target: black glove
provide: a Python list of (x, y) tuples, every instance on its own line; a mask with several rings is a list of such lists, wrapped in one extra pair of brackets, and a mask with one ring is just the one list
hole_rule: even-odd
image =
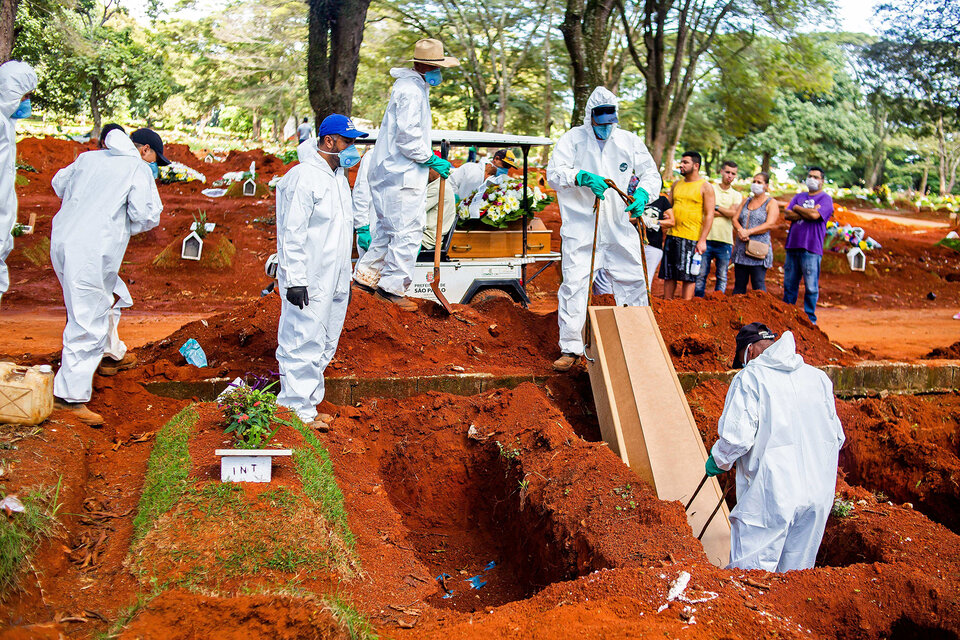
[(286, 293), (286, 298), (291, 304), (295, 305), (299, 308), (302, 309), (309, 304), (309, 299), (307, 287), (303, 286), (295, 286), (287, 288)]

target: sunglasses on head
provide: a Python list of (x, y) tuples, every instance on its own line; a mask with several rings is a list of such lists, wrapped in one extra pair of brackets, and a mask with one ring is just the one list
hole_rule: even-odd
[(616, 107), (612, 105), (600, 105), (602, 106), (595, 107), (592, 111), (593, 115), (611, 115), (616, 113)]

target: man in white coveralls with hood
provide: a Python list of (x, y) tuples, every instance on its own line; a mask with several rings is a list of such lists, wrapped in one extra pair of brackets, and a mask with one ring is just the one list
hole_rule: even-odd
[(367, 177), (376, 220), (370, 222), (372, 237), (369, 248), (356, 265), (354, 277), (358, 287), (396, 304), (403, 310), (416, 311), (418, 307), (404, 296), (411, 282), (426, 220), (426, 194), (429, 170), (434, 169), (444, 179), (449, 176), (452, 166), (448, 161), (433, 154), (431, 148), (432, 117), (429, 101), (429, 87), (439, 85), (442, 80), (441, 69), (458, 65), (458, 59), (444, 55), (442, 42), (432, 39), (426, 39), (416, 42), (413, 68), (393, 68), (390, 73), (396, 78), (370, 159)]
[[(153, 165), (168, 164), (159, 135), (148, 129), (139, 129), (128, 137), (122, 130), (113, 130), (105, 137), (103, 150), (84, 152), (71, 164), (57, 172), (51, 183), (62, 204), (52, 223), (50, 252), (54, 270), (62, 286), (67, 315), (60, 366), (54, 380), (55, 407), (72, 411), (82, 422), (94, 426), (103, 424), (103, 418), (85, 407), (92, 394), (92, 379), (105, 355), (123, 358), (112, 363), (113, 371), (135, 364), (115, 333), (120, 308), (130, 306), (129, 292), (118, 274), (130, 237), (158, 226), (162, 206), (152, 170)], [(115, 302), (114, 294), (119, 294), (120, 302)], [(119, 345), (121, 353), (114, 352)]]
[(324, 370), (334, 357), (346, 314), (350, 291), (352, 246), (355, 223), (351, 193), (346, 172), (361, 160), (354, 140), (369, 135), (356, 129), (351, 119), (344, 115), (332, 114), (324, 119), (319, 128), (319, 138), (310, 138), (298, 146), (299, 164), (292, 168), (277, 184), (277, 278), (282, 301), (276, 356), (278, 360), (281, 388), (276, 402), (293, 410), (304, 423), (323, 432), (330, 428), (325, 416), (318, 417), (317, 406), (324, 398)]
[(813, 568), (830, 510), (834, 501), (839, 451), (846, 439), (836, 412), (833, 385), (824, 372), (805, 363), (797, 352), (793, 334), (787, 331), (780, 339), (764, 325), (754, 321), (738, 331), (734, 368), (743, 368), (732, 380), (718, 425), (718, 438), (705, 465), (707, 475), (716, 476), (736, 465), (737, 505), (730, 514), (731, 530), (730, 568), (782, 571)]
[[(586, 317), (587, 297), (594, 230), (593, 208), (596, 198), (600, 198), (600, 217), (594, 269), (604, 269), (618, 305), (643, 306), (648, 305), (648, 295), (642, 267), (642, 248), (638, 232), (630, 222), (630, 217), (640, 217), (648, 201), (658, 197), (662, 183), (657, 167), (639, 136), (618, 127), (617, 97), (604, 87), (597, 87), (588, 98), (583, 124), (565, 133), (554, 148), (547, 169), (547, 182), (556, 189), (561, 214), (562, 262), (563, 281), (558, 291), (558, 310), (561, 356), (554, 364), (554, 370), (567, 372), (584, 352), (583, 331)], [(639, 177), (634, 203), (628, 207), (614, 191), (607, 197), (605, 179), (612, 179), (625, 194), (632, 175)]]

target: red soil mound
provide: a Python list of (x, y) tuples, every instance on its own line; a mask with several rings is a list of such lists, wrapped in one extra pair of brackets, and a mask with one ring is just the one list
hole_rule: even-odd
[(947, 347), (939, 347), (934, 349), (923, 357), (927, 359), (960, 359), (960, 340)]
[(257, 173), (269, 176), (281, 173), (285, 165), (279, 158), (259, 148), (247, 151), (231, 150), (222, 163), (215, 163), (207, 166), (216, 168), (224, 173), (235, 171), (248, 171), (251, 163), (255, 161)]
[(331, 611), (317, 600), (282, 596), (252, 595), (226, 599), (196, 594), (181, 590), (165, 592), (145, 606), (132, 623), (124, 629), (120, 638), (154, 640), (180, 638), (218, 638), (226, 640), (239, 640), (258, 637), (268, 637), (280, 640), (346, 640), (352, 636), (339, 626)]
[[(455, 317), (449, 318), (433, 303), (420, 302), (421, 312), (414, 314), (402, 312), (395, 306), (364, 293), (353, 294), (336, 358), (329, 369), (334, 376), (362, 375), (370, 376), (449, 374), (456, 365), (462, 370), (501, 373), (547, 373), (552, 359), (557, 330), (555, 321), (530, 313), (507, 300), (492, 300), (475, 307), (457, 305)], [(177, 350), (190, 337), (197, 339), (205, 351), (211, 368), (225, 375), (242, 375), (249, 372), (265, 374), (276, 370), (276, 336), (281, 304), (278, 295), (272, 294), (209, 319), (206, 323), (197, 322), (186, 325), (163, 341), (146, 346), (138, 352), (144, 363), (163, 361), (184, 363)]]
[[(456, 313), (449, 318), (436, 305), (421, 300), (418, 314), (403, 313), (395, 306), (363, 293), (353, 294), (336, 357), (328, 371), (328, 375), (373, 377), (447, 374), (460, 371), (505, 374), (549, 375), (551, 362), (558, 355), (556, 314), (536, 314), (503, 299), (466, 306), (455, 305)], [(847, 364), (853, 360), (830, 343), (826, 335), (808, 323), (801, 311), (760, 292), (736, 297), (713, 296), (693, 302), (654, 300), (654, 310), (678, 371), (715, 371), (728, 369), (734, 357), (736, 329), (749, 321), (764, 320), (774, 331), (794, 330), (800, 352), (809, 364)], [(209, 370), (185, 369), (177, 375), (183, 379), (221, 375), (267, 374), (275, 371), (276, 330), (280, 311), (280, 296), (272, 295), (253, 301), (202, 322), (190, 323), (162, 341), (145, 346), (138, 352), (142, 362), (186, 364), (177, 351), (188, 338), (196, 338), (207, 353)], [(160, 370), (146, 369), (142, 375), (156, 375)], [(600, 304), (613, 302), (602, 298)]]

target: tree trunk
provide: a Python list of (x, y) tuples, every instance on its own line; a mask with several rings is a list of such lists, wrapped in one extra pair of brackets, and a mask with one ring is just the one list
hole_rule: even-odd
[(921, 197), (926, 195), (927, 186), (929, 174), (929, 167), (924, 167), (921, 181), (920, 186), (918, 192)]
[(9, 60), (10, 58), (15, 36), (15, 28), (16, 16), (19, 0), (0, 0), (0, 64)]
[(252, 131), (252, 138), (259, 141), (261, 137), (262, 119), (260, 115), (259, 110), (254, 110), (253, 116)]
[(880, 181), (886, 158), (886, 149), (887, 113), (885, 108), (881, 105), (876, 105), (874, 111), (874, 134), (877, 140), (872, 150), (870, 157), (870, 163), (867, 168), (867, 176), (865, 182), (866, 189), (873, 190)]
[(366, 16), (370, 0), (308, 0), (308, 27), (307, 80), (310, 103), (318, 123), (333, 112), (351, 116), (354, 88), (359, 61), (359, 50), (362, 42)]
[(100, 100), (101, 85), (99, 77), (94, 76), (91, 80), (89, 103), (93, 120), (93, 128), (90, 135), (92, 139), (99, 139), (102, 119), (99, 102)]
[(764, 151), (762, 155), (761, 171), (769, 175), (770, 171), (771, 161), (771, 153), (768, 151)]
[(568, 0), (564, 20), (558, 27), (563, 34), (567, 50), (571, 60), (571, 74), (574, 97), (574, 107), (571, 117), (571, 126), (577, 126), (582, 123), (587, 99), (594, 88), (605, 84), (603, 64), (610, 35), (610, 19), (616, 0)]
[(941, 197), (947, 194), (947, 168), (946, 145), (943, 118), (942, 114), (939, 114), (937, 122), (938, 161), (939, 187), (939, 193)]

